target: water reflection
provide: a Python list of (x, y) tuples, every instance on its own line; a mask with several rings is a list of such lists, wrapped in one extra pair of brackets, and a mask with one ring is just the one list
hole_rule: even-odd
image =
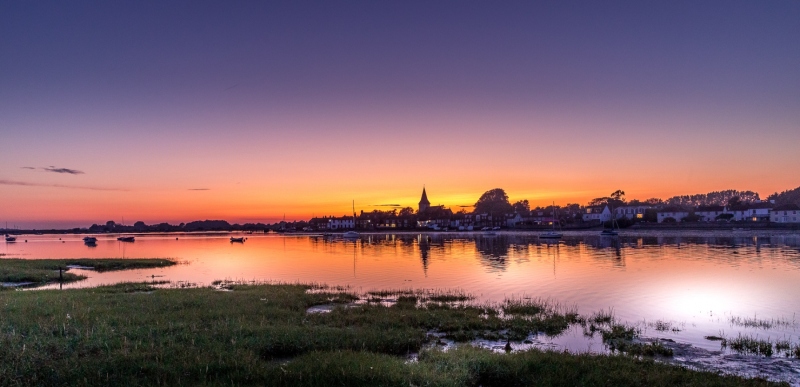
[(509, 296), (525, 294), (552, 298), (589, 312), (609, 308), (628, 318), (667, 318), (677, 321), (693, 321), (723, 312), (779, 318), (788, 311), (800, 311), (800, 302), (796, 296), (796, 285), (800, 280), (800, 238), (797, 234), (727, 233), (642, 233), (614, 238), (599, 237), (595, 232), (570, 233), (558, 241), (540, 240), (535, 233), (500, 233), (494, 237), (478, 233), (386, 233), (366, 234), (355, 240), (319, 235), (252, 235), (242, 244), (229, 244), (230, 234), (136, 235), (136, 243), (120, 243), (114, 235), (100, 235), (94, 248), (84, 245), (79, 235), (53, 236), (26, 236), (27, 242), (1, 246), (3, 257), (46, 258), (170, 257), (186, 263), (172, 268), (105, 273), (87, 272), (90, 279), (64, 287), (88, 286), (123, 281), (142, 280), (157, 275), (166, 280), (208, 284), (217, 279), (272, 280), (294, 282), (316, 282), (367, 289), (384, 288), (458, 288), (474, 294), (482, 300), (497, 301)]

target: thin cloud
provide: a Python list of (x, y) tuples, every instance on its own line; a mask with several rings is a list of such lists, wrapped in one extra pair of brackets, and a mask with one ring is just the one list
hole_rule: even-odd
[(377, 204), (372, 206), (381, 207), (399, 207), (402, 205), (398, 204)]
[(211, 189), (207, 188), (191, 188), (187, 190), (191, 191), (208, 191)]
[(75, 175), (80, 174), (84, 174), (84, 172), (79, 170), (67, 168), (59, 168), (52, 166), (51, 166), (47, 168), (42, 168), (42, 170), (49, 172), (65, 174), (70, 174)]
[(35, 170), (36, 168), (34, 167), (25, 166), (21, 167), (21, 169)]
[(126, 189), (114, 188), (99, 187), (85, 186), (79, 186), (56, 184), (48, 184), (34, 183), (19, 181), (8, 180), (0, 179), (0, 185), (24, 186), (31, 187), (51, 187), (55, 188), (78, 189), (82, 190), (105, 191), (130, 191)]

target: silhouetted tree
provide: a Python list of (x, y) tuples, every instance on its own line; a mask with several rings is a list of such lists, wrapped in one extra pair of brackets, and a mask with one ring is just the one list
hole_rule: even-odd
[(518, 201), (513, 204), (513, 211), (521, 215), (526, 216), (530, 213), (530, 206), (528, 200), (521, 200), (519, 201)]
[(791, 190), (787, 190), (780, 193), (775, 193), (768, 196), (767, 200), (773, 200), (777, 206), (778, 205), (795, 204), (800, 205), (800, 187)]
[(740, 197), (739, 196), (735, 196), (728, 199), (727, 203), (729, 207), (736, 207), (742, 204), (742, 201)]
[(508, 213), (512, 212), (513, 208), (508, 199), (508, 197), (504, 190), (500, 188), (496, 188), (485, 192), (476, 203), (474, 213), (487, 213), (492, 215), (493, 219), (499, 216), (502, 216)]
[(403, 217), (411, 216), (414, 215), (415, 212), (413, 208), (411, 207), (407, 207), (403, 208), (399, 211), (398, 216)]

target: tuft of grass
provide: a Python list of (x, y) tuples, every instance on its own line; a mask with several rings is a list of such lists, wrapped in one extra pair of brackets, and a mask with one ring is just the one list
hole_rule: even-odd
[(639, 336), (639, 331), (636, 327), (631, 327), (619, 324), (616, 324), (612, 326), (610, 330), (603, 330), (602, 335), (603, 341), (618, 340), (625, 340), (630, 341)]
[(672, 322), (668, 321), (661, 320), (657, 320), (654, 322), (648, 323), (648, 326), (653, 327), (657, 331), (663, 332), (670, 331), (675, 332), (679, 332), (682, 330), (678, 327), (672, 324)]
[(618, 324), (614, 324), (608, 329), (601, 329), (602, 337), (603, 341), (612, 352), (618, 351), (624, 353), (635, 356), (655, 356), (657, 355), (669, 357), (673, 356), (673, 351), (659, 342), (655, 342), (649, 343), (638, 341), (640, 331), (636, 328)]
[(501, 305), (502, 312), (508, 315), (520, 315), (535, 316), (547, 312), (555, 310), (556, 306), (545, 300), (539, 299), (526, 299), (521, 298), (517, 299), (506, 299)]
[(609, 309), (608, 311), (601, 310), (592, 315), (588, 320), (589, 321), (595, 324), (611, 324), (614, 320), (613, 313), (613, 309)]
[(786, 318), (782, 318), (760, 319), (756, 317), (747, 317), (731, 316), (728, 321), (732, 325), (748, 328), (771, 329), (774, 327), (785, 327), (789, 328), (796, 327), (797, 323), (794, 319), (790, 320)]
[(763, 340), (752, 336), (739, 334), (737, 338), (727, 340), (727, 345), (733, 350), (742, 354), (750, 354), (763, 355), (769, 357), (773, 355), (773, 344), (768, 340)]

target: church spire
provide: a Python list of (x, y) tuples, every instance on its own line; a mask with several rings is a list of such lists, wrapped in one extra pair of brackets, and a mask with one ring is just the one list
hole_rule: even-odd
[(427, 210), (430, 206), (430, 203), (427, 197), (426, 191), (424, 185), (423, 188), (421, 199), (419, 203), (419, 212), (423, 212)]

